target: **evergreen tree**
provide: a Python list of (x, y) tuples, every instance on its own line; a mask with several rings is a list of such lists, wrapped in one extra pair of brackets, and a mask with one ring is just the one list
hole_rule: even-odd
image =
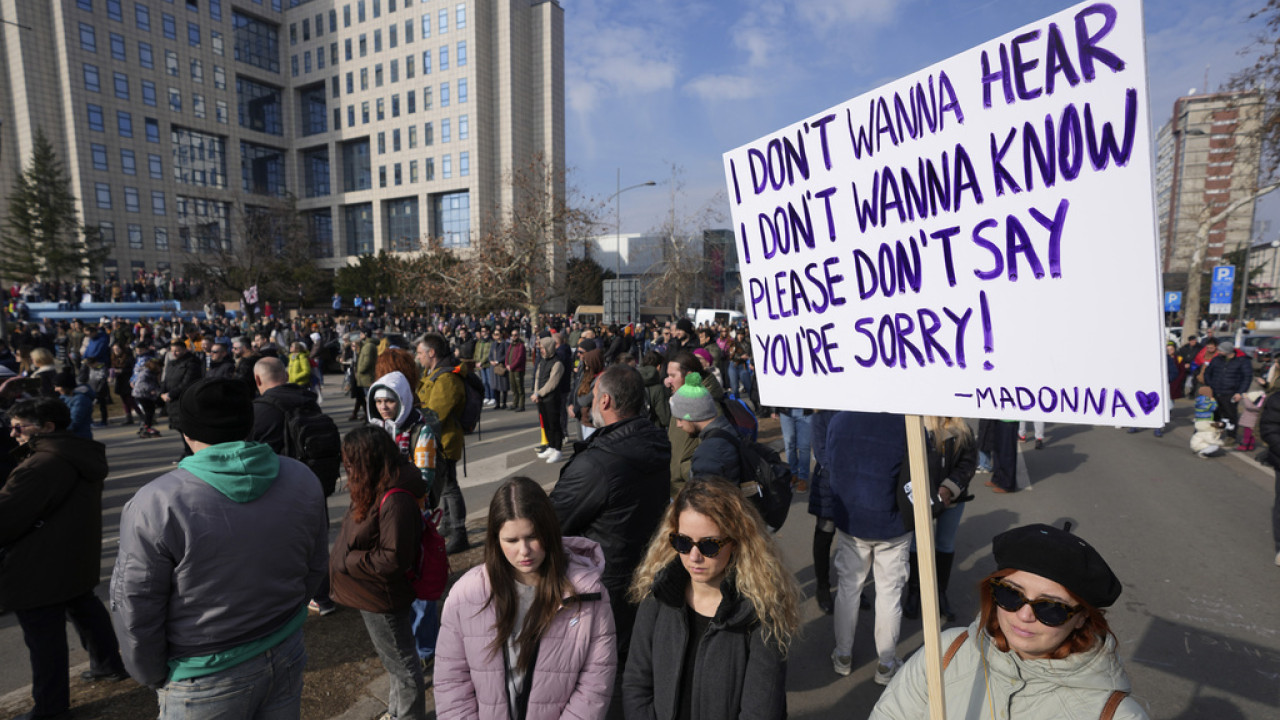
[(38, 129), (31, 159), (27, 168), (18, 175), (8, 206), (7, 218), (0, 236), (0, 276), (23, 283), (38, 279), (54, 283), (88, 274), (95, 276), (108, 251), (89, 240), (97, 236), (79, 224), (70, 182), (49, 141)]

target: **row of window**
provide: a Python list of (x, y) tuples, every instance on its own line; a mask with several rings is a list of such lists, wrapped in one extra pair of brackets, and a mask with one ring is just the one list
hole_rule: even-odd
[[(114, 223), (109, 221), (101, 221), (98, 225), (98, 239), (102, 245), (109, 247), (116, 247), (116, 233)], [(143, 233), (142, 226), (137, 224), (127, 224), (128, 248), (134, 250), (143, 250)], [(169, 231), (167, 227), (155, 226), (153, 229), (154, 249), (158, 251), (169, 251)]]
[[(458, 3), (454, 9), (454, 21), (456, 29), (464, 29), (466, 25), (466, 3)], [(355, 18), (358, 23), (364, 23), (368, 18), (366, 11), (366, 0), (358, 0), (355, 4)], [(449, 10), (442, 8), (437, 13), (440, 34), (448, 31), (449, 21)], [(352, 23), (352, 4), (346, 4), (343, 8), (343, 19), (344, 27), (350, 27)], [(430, 36), (431, 16), (430, 12), (422, 14), (423, 36)], [(381, 15), (380, 0), (372, 0), (372, 18), (377, 20)], [(395, 0), (388, 0), (388, 13), (395, 12), (396, 8)], [(329, 16), (330, 20), (330, 32), (337, 31), (334, 25), (335, 15), (331, 12)], [(406, 9), (412, 6), (410, 0), (405, 0), (402, 6)], [(305, 21), (304, 22), (304, 41), (307, 39)], [(320, 16), (316, 15), (317, 28), (320, 23)]]
[[(107, 210), (113, 209), (112, 189), (110, 183), (96, 182), (95, 187), (95, 198), (97, 208)], [(127, 212), (136, 213), (140, 212), (140, 194), (138, 188), (125, 185), (124, 192), (125, 208)], [(159, 216), (166, 215), (165, 195), (163, 191), (151, 190), (152, 214)]]
[[(109, 20), (123, 22), (123, 0), (101, 0)], [(204, 0), (211, 20), (222, 21), (222, 0)], [(141, 2), (135, 2), (135, 22), (139, 22), (137, 18), (145, 16), (149, 27), (149, 8)], [(77, 7), (90, 13), (94, 12), (94, 0), (77, 0)], [(199, 0), (184, 0), (188, 12), (199, 12)], [(276, 10), (280, 10), (279, 4), (280, 0), (272, 0)], [(174, 4), (176, 0), (164, 0), (169, 4)], [(254, 0), (257, 4), (262, 5), (261, 0)], [(143, 29), (140, 24), (138, 29)]]
[[(97, 32), (94, 26), (84, 23), (79, 23), (79, 39), (81, 50), (97, 54)], [(108, 33), (110, 54), (113, 59), (127, 62), (127, 45), (123, 36), (113, 32)], [(139, 40), (137, 44), (139, 63), (142, 68), (154, 69), (154, 47), (148, 42)], [(210, 35), (213, 53), (218, 56), (225, 56), (225, 48), (223, 36), (220, 32), (212, 31)], [(167, 65), (170, 75), (177, 75), (177, 53), (171, 50), (165, 50)], [(193, 45), (199, 46), (198, 34)], [(192, 60), (193, 64), (200, 61)]]
[[(469, 192), (459, 192), (429, 195), (428, 201), (434, 227), (446, 247), (465, 247), (470, 245), (470, 223)], [(385, 218), (382, 229), (392, 251), (405, 251), (414, 249), (421, 236), (419, 228), (418, 197), (382, 201)], [(341, 207), (345, 228), (347, 254), (353, 255), (374, 253), (373, 203), (362, 203)], [(313, 242), (320, 246), (317, 252), (324, 252), (323, 243), (332, 240), (332, 222), (328, 209), (312, 213)], [(322, 218), (317, 225), (315, 218)]]
[[(98, 66), (91, 63), (83, 63), (84, 86), (87, 92), (101, 92)], [(121, 72), (113, 71), (114, 86), (118, 97), (127, 100), (128, 74)], [(200, 59), (193, 58), (190, 62), (190, 74), (194, 83), (203, 84), (204, 80), (203, 64)], [(166, 70), (169, 76), (180, 77), (178, 55), (170, 51), (166, 51)], [(226, 72), (223, 66), (214, 64), (213, 69), (213, 84), (216, 89), (226, 89)], [(142, 88), (150, 87), (154, 90), (154, 82), (141, 80)], [(151, 67), (149, 58), (143, 67)], [(121, 96), (122, 88), (125, 94)]]

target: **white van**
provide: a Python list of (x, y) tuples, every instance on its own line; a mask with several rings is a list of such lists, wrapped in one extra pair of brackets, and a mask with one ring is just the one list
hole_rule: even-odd
[(697, 327), (707, 324), (718, 324), (728, 326), (736, 325), (746, 319), (744, 314), (734, 310), (710, 308), (687, 308), (686, 315), (693, 323)]

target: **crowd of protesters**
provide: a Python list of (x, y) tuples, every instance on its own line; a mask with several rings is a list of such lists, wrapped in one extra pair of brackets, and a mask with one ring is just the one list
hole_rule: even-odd
[[(362, 301), (359, 312), (184, 320), (16, 323), (0, 355), (13, 458), (0, 491), (0, 545), (16, 559), (0, 570), (0, 608), (14, 610), (29, 639), (66, 633), (49, 618), (70, 615), (94, 658), (86, 680), (132, 677), (157, 691), (162, 719), (195, 702), (234, 717), (297, 717), (305, 655), (301, 640), (307, 610), (326, 616), (340, 605), (358, 609), (391, 682), (387, 718), (425, 718), (426, 676), (433, 675), (439, 717), (586, 718), (786, 717), (786, 656), (799, 628), (800, 591), (757, 507), (744, 494), (746, 462), (735, 411), (779, 417), (795, 492), (809, 494), (818, 606), (835, 617), (832, 669), (849, 675), (863, 585), (874, 575), (875, 682), (889, 686), (876, 716), (920, 716), (923, 666), (918, 656), (904, 665), (897, 652), (901, 617), (918, 617), (922, 604), (910, 512), (899, 497), (906, 458), (905, 424), (899, 415), (761, 407), (745, 328), (670, 321), (592, 327), (558, 315), (398, 312)], [(1003, 677), (1036, 677), (1033, 690), (972, 699), (1022, 716), (1069, 692), (1073, 717), (1141, 718), (1101, 611), (1119, 596), (1119, 582), (1092, 547), (1064, 530), (1030, 525), (995, 539), (996, 569), (980, 587), (981, 616), (946, 637), (960, 661), (949, 672), (969, 683), (978, 664)], [(442, 601), (416, 596), (406, 576), (422, 542), (421, 510), (442, 510), (439, 529), (450, 555), (470, 548), (458, 475), (472, 392), (485, 412), (536, 410), (545, 440), (533, 449), (547, 464), (562, 464), (551, 493), (527, 478), (508, 479), (491, 498), (483, 559)], [(975, 435), (961, 418), (928, 418), (929, 485), (938, 505), (936, 559), (943, 619), (955, 621), (946, 593), (955, 537), (973, 478), (985, 462), (994, 466), (992, 491), (1010, 491), (1009, 422)], [(114, 403), (143, 438), (171, 438), (177, 467), (139, 490), (122, 514), (109, 617), (94, 597), (87, 558), (101, 553), (101, 491), (107, 468), (91, 430), (111, 422)], [(321, 478), (285, 448), (283, 425), (297, 408), (319, 408), (363, 422), (338, 444), (351, 502), (336, 543), (329, 547)], [(63, 589), (34, 596), (11, 590), (42, 572), (40, 540), (71, 505), (35, 483), (52, 470), (86, 478), (74, 512), (98, 517), (69, 550), (87, 569)], [(32, 650), (34, 718), (67, 711), (66, 656)], [(76, 443), (92, 443), (69, 468), (53, 468), (49, 457)]]

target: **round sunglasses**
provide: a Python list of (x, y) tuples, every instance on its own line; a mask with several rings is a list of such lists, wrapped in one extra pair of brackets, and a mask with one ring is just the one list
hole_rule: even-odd
[(1056, 600), (1046, 599), (1029, 600), (1021, 591), (997, 578), (992, 578), (989, 582), (992, 592), (992, 599), (1000, 608), (1011, 613), (1016, 612), (1025, 604), (1029, 604), (1037, 621), (1048, 627), (1058, 627), (1069, 621), (1072, 617), (1083, 610), (1082, 606), (1073, 607)]
[(678, 554), (689, 554), (695, 546), (704, 557), (713, 558), (717, 556), (722, 548), (733, 541), (729, 539), (706, 538), (698, 541), (679, 533), (673, 532), (668, 535), (672, 547)]

